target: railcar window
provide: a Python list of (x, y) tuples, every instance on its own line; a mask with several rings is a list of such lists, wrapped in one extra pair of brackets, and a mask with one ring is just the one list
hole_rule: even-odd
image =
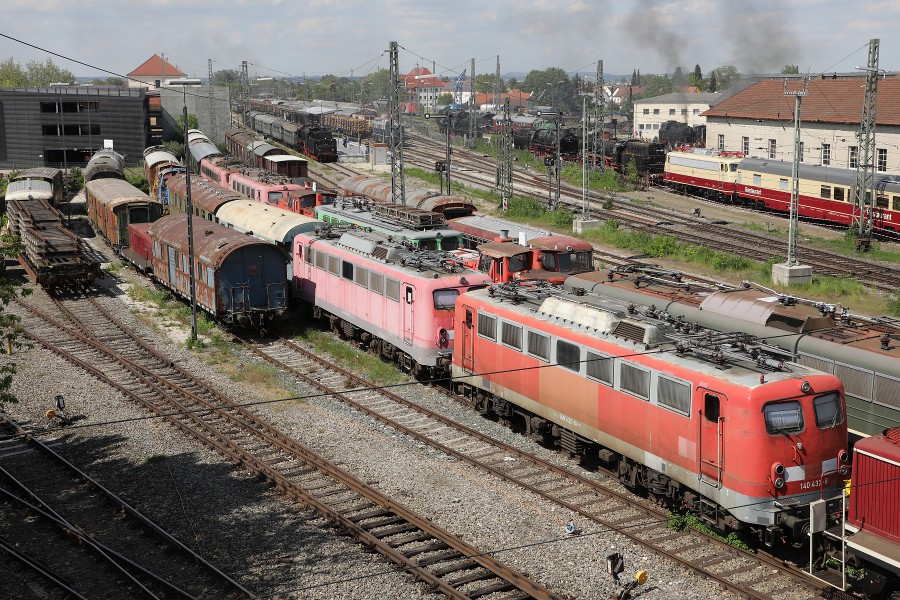
[(341, 260), (337, 257), (333, 256), (328, 256), (328, 272), (334, 275), (339, 275), (340, 271), (340, 264)]
[(842, 422), (842, 414), (839, 394), (836, 391), (828, 394), (820, 396), (814, 399), (813, 404), (817, 426), (820, 428), (830, 428)]
[(206, 273), (207, 285), (210, 287), (214, 287), (214, 271), (212, 267), (206, 267)]
[(481, 336), (491, 340), (496, 340), (496, 318), (479, 313), (478, 318), (478, 334)]
[(501, 329), (501, 339), (502, 343), (521, 351), (522, 345), (522, 327), (508, 322), (503, 322)]
[(453, 236), (449, 237), (446, 237), (441, 240), (441, 250), (448, 251), (453, 250), (457, 250), (462, 244), (459, 239), (459, 236)]
[(788, 188), (788, 180), (784, 178), (780, 178), (782, 179), (779, 179), (779, 188), (782, 190), (787, 190)]
[(581, 368), (580, 359), (580, 347), (562, 340), (557, 340), (556, 351), (557, 364), (565, 368), (579, 373)]
[(317, 268), (324, 270), (328, 269), (327, 268), (328, 255), (321, 251), (316, 251), (315, 256), (315, 263)]
[(802, 430), (804, 425), (801, 406), (799, 402), (795, 401), (785, 402), (767, 404), (763, 408), (765, 419), (767, 432), (771, 434), (776, 434), (798, 432)]
[(384, 279), (382, 274), (373, 272), (370, 275), (370, 290), (379, 295), (383, 295), (384, 291)]
[(523, 255), (516, 255), (509, 258), (509, 266), (508, 268), (509, 272), (517, 272), (521, 271), (526, 268), (526, 261)]
[(586, 373), (589, 378), (595, 379), (610, 386), (613, 385), (613, 370), (614, 362), (612, 357), (607, 356), (588, 351), (586, 363)]
[(433, 291), (434, 310), (454, 310), (456, 300), (459, 295), (459, 289), (440, 289)]
[(688, 417), (690, 413), (691, 393), (691, 389), (689, 385), (685, 383), (660, 376), (657, 382), (657, 401), (658, 405)]
[(310, 247), (306, 247), (304, 259), (307, 264), (312, 264), (314, 263), (313, 256), (314, 250)]
[(389, 298), (395, 301), (399, 302), (400, 298), (400, 282), (397, 280), (386, 278), (385, 281), (385, 295)]
[(759, 174), (753, 174), (753, 179), (752, 177), (753, 185), (758, 186), (762, 185), (761, 184), (761, 175)]
[(620, 370), (621, 378), (621, 389), (645, 400), (649, 400), (650, 377), (650, 373), (622, 361)]
[(876, 208), (888, 209), (888, 200), (887, 196), (883, 195), (876, 195)]
[(482, 254), (480, 258), (478, 267), (479, 271), (485, 273), (489, 273), (494, 259), (486, 254)]
[(357, 266), (355, 270), (355, 283), (365, 288), (369, 287), (368, 286), (368, 278), (369, 270)]
[(545, 361), (549, 361), (550, 349), (550, 342), (549, 337), (532, 331), (527, 332), (528, 353), (535, 357), (539, 358)]
[(893, 196), (892, 199), (892, 209), (895, 210), (900, 210), (900, 196)]
[(342, 261), (342, 278), (353, 281), (354, 279), (354, 267), (353, 263), (346, 261)]
[(835, 187), (833, 190), (833, 196), (834, 200), (840, 201), (844, 201), (845, 197), (845, 192), (844, 188)]

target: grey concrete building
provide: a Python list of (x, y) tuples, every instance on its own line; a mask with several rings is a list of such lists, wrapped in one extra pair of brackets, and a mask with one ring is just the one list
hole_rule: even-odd
[[(188, 113), (197, 117), (198, 128), (217, 145), (225, 143), (225, 131), (231, 127), (231, 123), (229, 99), (229, 88), (225, 86), (214, 86), (212, 101), (209, 95), (209, 86), (203, 85), (186, 87), (183, 94), (182, 88), (169, 88), (163, 87), (159, 89), (163, 113), (163, 140), (177, 139), (182, 140), (181, 132), (175, 132), (177, 119), (182, 116), (184, 105), (187, 105)], [(211, 121), (211, 117), (216, 119), (215, 140)], [(213, 110), (211, 114), (210, 107), (211, 103)]]
[(85, 166), (92, 153), (110, 143), (118, 153), (124, 155), (127, 167), (141, 164), (143, 150), (146, 146), (147, 128), (145, 90), (110, 87), (76, 86), (52, 86), (44, 88), (0, 88), (0, 169), (15, 169), (39, 166), (63, 167)]

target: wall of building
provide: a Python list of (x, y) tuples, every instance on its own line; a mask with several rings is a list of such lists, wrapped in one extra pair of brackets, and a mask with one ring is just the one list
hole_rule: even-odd
[(225, 143), (225, 131), (231, 127), (231, 121), (229, 105), (229, 88), (225, 86), (214, 86), (213, 90), (214, 94), (213, 106), (216, 122), (216, 139), (214, 139), (211, 124), (209, 89), (206, 85), (187, 87), (184, 95), (180, 89), (160, 89), (163, 112), (163, 138), (167, 140), (176, 138), (180, 140), (182, 136), (181, 132), (176, 133), (177, 119), (183, 115), (183, 109), (186, 103), (188, 113), (197, 116), (198, 128), (217, 145)]
[[(748, 156), (756, 158), (769, 158), (774, 147), (774, 159), (782, 161), (793, 161), (794, 139), (793, 122), (771, 122), (742, 119), (711, 117), (707, 119), (707, 147), (721, 148), (727, 151), (747, 152)], [(817, 165), (825, 164), (824, 160), (830, 152), (830, 165), (842, 169), (857, 168), (851, 162), (851, 148), (860, 146), (857, 139), (858, 126), (823, 123), (804, 123), (801, 117), (801, 132), (800, 139), (803, 146), (802, 162)], [(900, 126), (877, 126), (875, 138), (876, 154), (872, 158), (876, 171), (900, 175)], [(879, 164), (879, 149), (884, 160)]]
[[(104, 147), (104, 140), (111, 140), (116, 151), (124, 155), (127, 166), (140, 166), (147, 136), (143, 89), (72, 86), (63, 87), (16, 89), (10, 88), (0, 89), (0, 169), (14, 169), (41, 166), (63, 167), (85, 166), (93, 152)], [(64, 110), (60, 113), (57, 108), (61, 105)]]

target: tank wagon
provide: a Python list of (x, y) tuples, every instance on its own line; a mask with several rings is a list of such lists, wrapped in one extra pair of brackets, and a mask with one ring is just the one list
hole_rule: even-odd
[(840, 496), (849, 467), (843, 388), (836, 376), (770, 358), (749, 337), (687, 331), (619, 302), (589, 292), (574, 294), (550, 287), (501, 284), (459, 295), (456, 304), (452, 369), (453, 385), (478, 411), (493, 415), (539, 440), (580, 456), (595, 458), (616, 471), (621, 482), (632, 489), (645, 491), (660, 501), (690, 508), (703, 520), (717, 528), (752, 531), (767, 545), (801, 544), (807, 539), (810, 501)]
[[(278, 247), (212, 222), (196, 219), (194, 223), (194, 255), (197, 262), (194, 269), (195, 296), (199, 307), (225, 326), (265, 328), (272, 322), (285, 316), (287, 309), (286, 253)], [(154, 279), (182, 298), (190, 299), (190, 273), (187, 215), (168, 215), (151, 224), (134, 224), (130, 226), (131, 248), (148, 267)]]
[(326, 227), (314, 232), (303, 233), (295, 237), (293, 254), (294, 282), (301, 298), (313, 306), (313, 317), (329, 320), (332, 330), (387, 359), (398, 363), (400, 367), (418, 377), (441, 377), (449, 372), (451, 354), (454, 342), (453, 319), (456, 297), (474, 286), (483, 286), (491, 282), (487, 276), (461, 267), (450, 257), (441, 253), (413, 251), (377, 233)]
[(106, 178), (125, 179), (124, 168), (124, 157), (120, 154), (111, 149), (103, 149), (95, 153), (88, 162), (83, 172), (84, 179), (85, 183), (98, 179)]
[(582, 288), (597, 294), (622, 300), (640, 306), (652, 306), (656, 311), (673, 319), (683, 319), (717, 331), (746, 333), (767, 341), (769, 345), (781, 349), (787, 359), (837, 375), (846, 388), (849, 431), (858, 437), (876, 434), (885, 429), (900, 426), (900, 328), (894, 318), (866, 318), (852, 314), (839, 306), (805, 300), (749, 284), (737, 287), (722, 285), (711, 290), (681, 281), (681, 275), (647, 265), (576, 275), (565, 281), (566, 289)]
[[(448, 220), (473, 214), (476, 208), (472, 202), (460, 197), (445, 195), (432, 191), (406, 187), (406, 205), (426, 211), (441, 213)], [(391, 183), (380, 178), (361, 175), (344, 179), (340, 184), (342, 188), (353, 195), (363, 196), (379, 202), (393, 203)]]

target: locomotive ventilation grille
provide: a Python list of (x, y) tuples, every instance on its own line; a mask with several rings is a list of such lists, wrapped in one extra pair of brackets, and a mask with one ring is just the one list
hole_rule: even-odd
[(612, 334), (617, 337), (627, 339), (637, 343), (645, 343), (645, 338), (646, 328), (640, 324), (623, 320), (618, 322)]

